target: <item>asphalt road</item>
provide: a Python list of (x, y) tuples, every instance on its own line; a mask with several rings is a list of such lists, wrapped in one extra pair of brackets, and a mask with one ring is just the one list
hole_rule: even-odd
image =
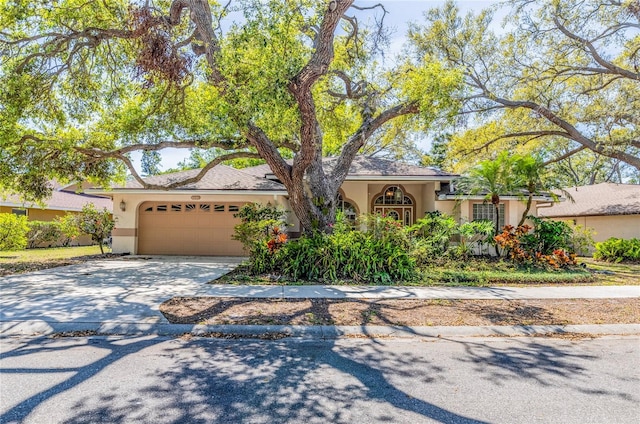
[(181, 340), (151, 336), (136, 338), (44, 338), (0, 339), (0, 423), (337, 423), (581, 423), (640, 423), (640, 338), (615, 336), (584, 340), (529, 338), (482, 338), (391, 340), (345, 339), (334, 341), (304, 341), (287, 339), (273, 341), (202, 339)]

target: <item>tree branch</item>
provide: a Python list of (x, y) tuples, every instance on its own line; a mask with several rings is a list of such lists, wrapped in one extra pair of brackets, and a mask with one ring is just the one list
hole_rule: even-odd
[(601, 57), (592, 43), (586, 39), (575, 34), (570, 31), (562, 24), (560, 22), (557, 16), (553, 16), (553, 21), (556, 26), (565, 36), (582, 44), (588, 50), (590, 54), (597, 63), (613, 73), (618, 74), (633, 80), (640, 80), (640, 74), (632, 72), (618, 66), (617, 66)]
[(417, 102), (398, 105), (383, 112), (376, 117), (365, 120), (358, 130), (351, 136), (343, 148), (341, 153), (332, 172), (330, 179), (337, 190), (346, 177), (351, 164), (358, 152), (375, 131), (391, 120), (400, 116), (418, 113), (419, 109)]

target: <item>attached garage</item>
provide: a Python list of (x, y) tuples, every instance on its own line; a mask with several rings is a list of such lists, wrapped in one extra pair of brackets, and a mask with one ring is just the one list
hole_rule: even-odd
[(241, 243), (232, 239), (234, 227), (239, 221), (234, 215), (244, 203), (214, 202), (143, 202), (138, 209), (138, 254), (159, 255), (192, 255), (215, 256), (246, 256)]

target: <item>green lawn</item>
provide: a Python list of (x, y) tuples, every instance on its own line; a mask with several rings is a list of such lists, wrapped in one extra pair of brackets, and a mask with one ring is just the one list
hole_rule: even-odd
[(431, 269), (423, 271), (421, 280), (415, 284), (425, 286), (486, 286), (509, 285), (532, 285), (583, 284), (594, 283), (594, 279), (591, 273), (583, 270), (568, 271), (516, 270), (505, 271), (477, 270)]
[(579, 262), (585, 264), (587, 268), (596, 271), (597, 284), (602, 285), (640, 285), (640, 263), (613, 263), (598, 261), (592, 258), (579, 258)]
[[(96, 245), (92, 246), (63, 247), (55, 248), (29, 249), (18, 251), (0, 252), (0, 263), (12, 263), (29, 262), (46, 261), (72, 258), (81, 256), (94, 255), (99, 255), (100, 251), (99, 246)], [(105, 252), (111, 251), (105, 247)]]
[[(20, 251), (0, 252), (0, 276), (29, 272), (77, 263), (88, 260), (100, 254), (100, 250), (98, 246), (80, 246), (78, 247), (69, 247), (38, 249), (29, 249)], [(110, 252), (106, 248), (104, 252)]]

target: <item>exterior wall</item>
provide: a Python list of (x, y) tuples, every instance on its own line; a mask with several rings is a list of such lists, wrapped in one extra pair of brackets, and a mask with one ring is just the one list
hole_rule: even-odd
[(565, 221), (571, 221), (579, 225), (595, 230), (594, 241), (601, 242), (613, 237), (627, 239), (636, 238), (640, 239), (640, 214), (632, 215), (593, 216), (565, 217), (554, 217), (550, 219)]
[(56, 218), (64, 216), (68, 212), (64, 211), (59, 211), (43, 209), (29, 208), (27, 213), (28, 219), (32, 221), (52, 221)]
[(372, 204), (376, 196), (380, 195), (384, 189), (390, 186), (398, 186), (402, 188), (405, 193), (410, 195), (415, 201), (415, 213), (414, 220), (424, 216), (425, 212), (436, 210), (435, 201), (436, 182), (416, 183), (398, 183), (392, 182), (384, 183), (361, 181), (345, 181), (341, 187), (346, 199), (352, 202), (358, 209), (358, 214), (369, 214), (373, 212)]
[[(482, 204), (483, 200), (464, 200), (460, 201), (452, 200), (440, 200), (435, 202), (435, 206), (434, 210), (453, 216), (460, 222), (467, 222), (472, 220), (473, 214), (473, 204)], [(511, 225), (516, 227), (526, 207), (525, 203), (517, 200), (505, 200), (500, 203), (505, 203), (505, 225)], [(534, 201), (528, 215), (537, 216), (535, 205), (537, 203)], [(524, 222), (531, 224), (529, 220)]]
[[(288, 202), (284, 196), (278, 195), (241, 195), (219, 194), (193, 194), (188, 192), (182, 194), (148, 191), (150, 192), (139, 194), (113, 193), (114, 214), (116, 224), (112, 234), (112, 249), (114, 253), (124, 253), (137, 254), (138, 218), (138, 208), (144, 201), (152, 201), (183, 202), (187, 201), (206, 202), (236, 202), (240, 203), (257, 202), (265, 204), (269, 203), (281, 206), (285, 209), (290, 210)], [(120, 209), (120, 202), (125, 201), (125, 212)], [(296, 231), (295, 226), (291, 230)]]
[(345, 199), (351, 202), (357, 209), (358, 214), (366, 214), (370, 213), (369, 206), (369, 200), (371, 195), (369, 192), (369, 184), (365, 181), (346, 181), (342, 184), (341, 188), (344, 194)]

